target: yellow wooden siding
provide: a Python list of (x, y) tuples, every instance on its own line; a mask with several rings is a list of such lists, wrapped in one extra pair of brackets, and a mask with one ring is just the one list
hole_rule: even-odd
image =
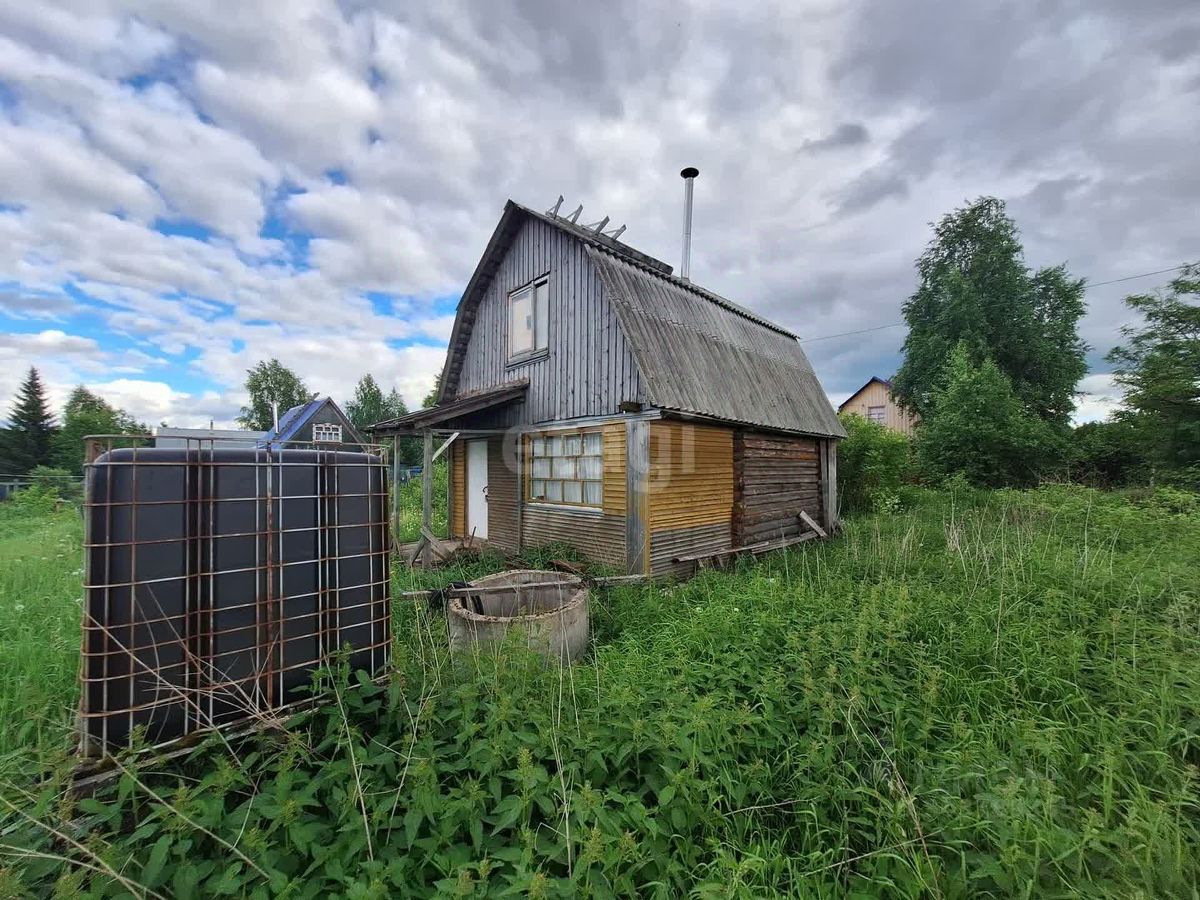
[(626, 426), (623, 422), (603, 426), (603, 464), (602, 509), (607, 514), (624, 516), (626, 512), (627, 472)]
[(458, 438), (450, 447), (451, 465), (450, 478), (451, 482), (450, 503), (450, 535), (456, 537), (465, 537), (466, 533), (466, 454), (464, 441)]
[(733, 430), (725, 428), (667, 421), (651, 422), (649, 442), (649, 471), (647, 480), (649, 531), (682, 528), (731, 521), (734, 493), (733, 448)]
[(885, 417), (883, 423), (887, 428), (910, 436), (919, 419), (903, 410), (892, 398), (887, 387), (879, 382), (873, 381), (843, 405), (840, 412), (857, 414), (863, 418), (868, 418), (869, 406), (883, 406)]

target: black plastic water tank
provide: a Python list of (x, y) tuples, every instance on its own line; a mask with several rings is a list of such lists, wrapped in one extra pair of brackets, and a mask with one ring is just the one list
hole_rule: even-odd
[(141, 727), (149, 744), (157, 744), (224, 723), (257, 717), (308, 697), (313, 670), (325, 664), (332, 653), (348, 646), (350, 666), (377, 674), (387, 662), (390, 636), (388, 503), (385, 464), (377, 454), (335, 450), (129, 448), (108, 451), (89, 466), (85, 493), (86, 559), (81, 711), (82, 750), (90, 755), (128, 745), (133, 729)]

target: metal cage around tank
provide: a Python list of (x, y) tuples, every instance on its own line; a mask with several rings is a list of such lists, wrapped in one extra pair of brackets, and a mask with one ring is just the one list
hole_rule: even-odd
[(337, 660), (375, 676), (388, 664), (390, 640), (390, 559), (388, 509), (388, 447), (305, 442), (271, 443), (252, 449), (225, 449), (209, 438), (193, 438), (182, 448), (146, 448), (128, 435), (88, 438), (85, 486), (85, 585), (81, 668), (80, 751), (94, 757), (135, 744), (162, 745), (212, 727), (270, 718), (313, 697), (314, 672)]

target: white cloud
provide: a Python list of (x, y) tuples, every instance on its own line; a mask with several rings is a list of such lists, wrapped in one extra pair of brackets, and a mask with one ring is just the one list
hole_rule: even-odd
[(151, 219), (162, 210), (161, 200), (144, 180), (90, 147), (79, 130), (18, 127), (0, 121), (0, 183), (4, 183), (4, 202), (35, 207), (64, 215), (81, 206), (132, 215), (141, 220)]
[(1124, 391), (1115, 381), (1114, 376), (1110, 373), (1098, 373), (1089, 375), (1082, 379), (1077, 386), (1078, 395), (1073, 420), (1077, 425), (1084, 422), (1105, 420), (1122, 405)]
[[(1136, 15), (1120, 5), (1019, 7), (1005, 14), (917, 1), (902, 13), (865, 2), (694, 6), (665, 14), (619, 0), (595, 8), (552, 4), (345, 4), (329, 0), (211, 4), (165, 0), (73, 0), (55, 4), (6, 4), (0, 16), (0, 310), (25, 318), (56, 315), (65, 338), (78, 303), (61, 288), (70, 281), (99, 302), (86, 308), (108, 336), (86, 353), (8, 346), (9, 373), (36, 361), (53, 384), (126, 382), (122, 396), (173, 416), (230, 417), (245, 367), (274, 354), (340, 400), (365, 370), (419, 400), (441, 366), (441, 349), (417, 346), (397, 352), (392, 342), (447, 337), (452, 321), (431, 308), (429, 297), (458, 293), (476, 263), (507, 197), (547, 208), (559, 193), (586, 206), (583, 219), (627, 223), (630, 244), (674, 263), (679, 253), (680, 166), (698, 165), (693, 270), (695, 279), (811, 337), (893, 322), (914, 284), (912, 262), (929, 238), (928, 222), (981, 192), (1007, 196), (1034, 265), (1068, 261), (1072, 272), (1104, 280), (1178, 263), (1195, 253), (1192, 198), (1200, 189), (1189, 122), (1200, 66), (1186, 39), (1200, 23), (1196, 5), (1163, 3)], [(828, 391), (840, 395), (896, 367), (903, 328), (805, 345)], [(1153, 281), (1096, 288), (1082, 331), (1099, 358), (1116, 338), (1124, 292), (1152, 288)], [(260, 232), (273, 215), (310, 233), (307, 256)], [(208, 241), (156, 232), (156, 217), (195, 221), (218, 236)], [(1108, 387), (1088, 386), (1079, 417), (1100, 415)], [(391, 316), (374, 312), (365, 291), (403, 294)], [(178, 387), (195, 377), (213, 389), (189, 394)], [(186, 373), (161, 361), (186, 352)], [(3, 374), (0, 401), (14, 383)]]

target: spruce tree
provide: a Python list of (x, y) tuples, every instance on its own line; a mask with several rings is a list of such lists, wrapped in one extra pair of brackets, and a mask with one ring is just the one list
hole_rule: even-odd
[(26, 474), (39, 465), (47, 465), (51, 463), (52, 442), (56, 430), (54, 419), (49, 410), (42, 381), (36, 368), (31, 367), (15, 398), (8, 426), (0, 443), (0, 468), (7, 474)]

